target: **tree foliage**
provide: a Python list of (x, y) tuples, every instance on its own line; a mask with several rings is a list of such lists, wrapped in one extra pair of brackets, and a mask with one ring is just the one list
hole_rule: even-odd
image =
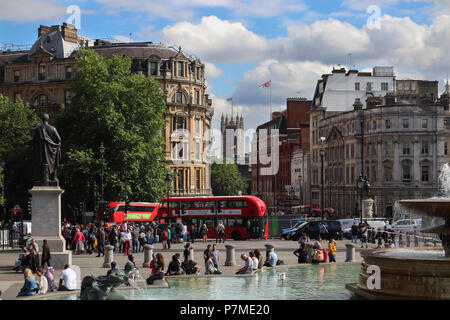
[[(165, 108), (165, 96), (156, 81), (139, 74), (131, 74), (131, 58), (119, 55), (108, 58), (103, 57), (91, 50), (82, 49), (76, 59), (78, 64), (71, 85), (73, 96), (71, 103), (64, 106), (56, 124), (62, 140), (63, 159), (61, 167), (60, 180), (65, 190), (65, 198), (70, 204), (74, 204), (86, 197), (86, 182), (96, 182), (100, 193), (100, 178), (102, 167), (101, 155), (99, 149), (102, 141), (105, 147), (104, 158), (104, 172), (105, 200), (125, 200), (125, 168), (127, 168), (128, 181), (127, 185), (128, 199), (132, 201), (158, 201), (164, 192), (164, 143), (161, 132), (165, 126), (163, 115)], [(128, 161), (123, 160), (125, 152), (128, 156)]]
[(237, 165), (236, 163), (228, 164), (225, 163), (221, 164), (215, 162), (211, 164), (211, 185), (214, 196), (224, 196), (237, 195), (239, 191), (244, 192), (247, 190), (247, 183), (243, 181)]
[[(4, 178), (7, 192), (7, 197), (12, 203), (27, 197), (28, 190), (32, 185), (33, 178), (32, 161), (32, 129), (41, 122), (33, 110), (28, 105), (24, 105), (20, 98), (15, 102), (11, 102), (9, 98), (0, 94), (0, 167), (2, 160), (5, 164), (5, 170), (0, 169), (0, 189), (3, 183)], [(0, 202), (4, 202), (3, 201), (0, 194)]]

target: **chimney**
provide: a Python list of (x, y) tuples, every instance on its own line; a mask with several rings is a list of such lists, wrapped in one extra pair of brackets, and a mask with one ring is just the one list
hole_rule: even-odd
[(368, 96), (366, 100), (367, 108), (368, 109), (376, 108), (377, 106), (381, 104), (381, 99), (379, 97), (369, 96)]
[(74, 43), (78, 43), (78, 39), (77, 30), (74, 25), (66, 23), (63, 23), (61, 30), (63, 38), (65, 41)]
[(395, 93), (391, 92), (388, 92), (385, 97), (385, 105), (388, 107), (393, 106), (395, 103)]
[(40, 27), (38, 29), (38, 38), (42, 35), (49, 31), (50, 29), (50, 27), (48, 26), (40, 25)]
[(361, 110), (363, 106), (363, 105), (359, 98), (356, 98), (354, 104), (353, 103), (354, 110)]

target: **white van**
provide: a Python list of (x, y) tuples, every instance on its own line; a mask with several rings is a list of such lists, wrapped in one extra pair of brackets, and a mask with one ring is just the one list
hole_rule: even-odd
[(422, 226), (422, 219), (402, 219), (400, 220), (394, 221), (390, 227), (390, 229), (396, 232), (405, 233), (413, 233), (420, 230)]

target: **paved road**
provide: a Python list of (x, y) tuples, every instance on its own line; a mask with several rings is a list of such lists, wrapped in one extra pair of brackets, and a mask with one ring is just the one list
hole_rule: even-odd
[[(269, 243), (273, 244), (279, 259), (284, 261), (288, 265), (297, 265), (297, 258), (293, 255), (293, 251), (297, 249), (298, 245), (296, 241), (291, 241), (275, 239), (269, 240), (229, 241), (236, 246), (236, 266), (224, 266), (226, 255), (225, 245), (222, 243), (218, 243), (220, 269), (222, 272), (222, 276), (232, 276), (244, 264), (240, 257), (241, 253), (247, 253), (251, 250), (258, 249), (265, 255), (265, 244)], [(2, 293), (1, 299), (16, 299), (16, 296), (23, 284), (23, 274), (12, 270), (12, 266), (19, 255), (19, 251), (14, 252), (0, 252), (0, 289)], [(93, 275), (97, 276), (106, 274), (107, 269), (102, 267), (104, 258), (97, 258), (95, 254), (91, 255), (85, 254), (77, 255), (73, 254), (72, 264), (78, 266), (81, 272), (81, 279), (87, 275)], [(154, 244), (154, 253), (162, 252), (167, 266), (170, 261), (173, 254), (178, 253), (182, 254), (184, 248), (182, 243), (176, 244), (172, 244), (170, 250), (162, 250), (162, 243)], [(200, 240), (193, 243), (194, 251), (194, 261), (197, 261), (201, 271), (204, 273), (203, 252), (207, 245)], [(145, 278), (150, 274), (150, 270), (142, 267), (144, 260), (144, 254), (142, 252), (134, 254), (136, 264), (140, 269), (141, 276)], [(346, 252), (345, 245), (349, 240), (338, 241), (337, 250), (337, 263), (345, 263)], [(122, 254), (116, 253), (113, 260), (117, 262), (119, 268), (123, 268), (128, 259)], [(356, 261), (361, 263), (361, 258), (359, 253), (361, 249), (357, 245), (356, 252)], [(55, 281), (57, 284), (61, 270), (55, 270)], [(327, 241), (322, 241), (322, 246), (327, 247)], [(211, 240), (207, 243), (212, 244), (216, 242)]]

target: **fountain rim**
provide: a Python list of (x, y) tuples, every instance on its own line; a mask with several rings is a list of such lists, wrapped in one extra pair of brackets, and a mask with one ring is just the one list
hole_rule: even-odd
[[(424, 258), (416, 258), (410, 257), (412, 258), (385, 256), (380, 256), (379, 253), (389, 252), (396, 251), (404, 249), (405, 248), (376, 248), (374, 249), (368, 249), (361, 251), (361, 256), (363, 259), (368, 258), (373, 258), (385, 260), (394, 260), (404, 262), (415, 262), (419, 261), (424, 262), (431, 262), (441, 264), (448, 264), (450, 261), (450, 257), (443, 257), (438, 259)], [(417, 247), (411, 248), (405, 250), (421, 251), (425, 251), (425, 250), (429, 251), (434, 250), (444, 251), (444, 247)]]

